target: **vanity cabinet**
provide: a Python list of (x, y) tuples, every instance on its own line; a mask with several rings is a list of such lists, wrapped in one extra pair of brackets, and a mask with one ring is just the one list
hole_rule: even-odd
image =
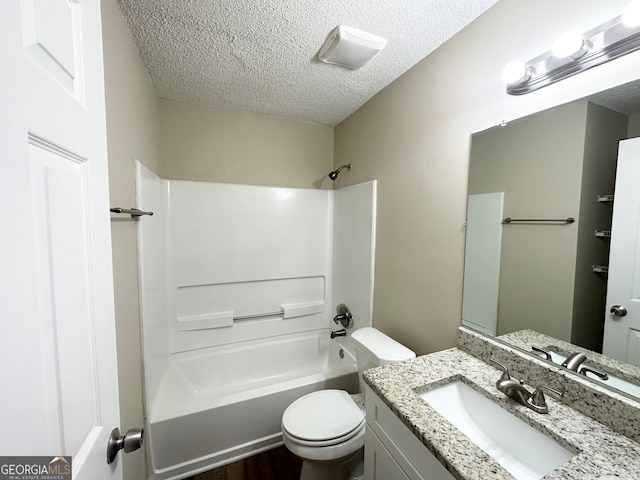
[(367, 385), (366, 402), (365, 464), (365, 480), (453, 480), (454, 478), (409, 429), (373, 391)]

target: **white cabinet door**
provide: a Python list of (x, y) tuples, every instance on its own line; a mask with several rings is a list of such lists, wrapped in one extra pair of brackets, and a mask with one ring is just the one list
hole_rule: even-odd
[(368, 428), (365, 435), (365, 466), (364, 477), (368, 480), (410, 480), (408, 477), (374, 433)]
[(27, 456), (72, 456), (74, 478), (81, 480), (122, 479), (120, 461), (108, 466), (106, 460), (107, 438), (119, 421), (109, 215), (100, 8), (99, 0), (3, 0), (0, 4), (0, 203), (3, 213), (3, 228), (0, 237), (0, 313), (2, 402), (0, 452), (4, 455)]
[(603, 351), (604, 354), (629, 363), (640, 366), (640, 137), (620, 142), (617, 167), (611, 238)]
[[(365, 479), (370, 480), (374, 478), (384, 479), (407, 478), (411, 480), (453, 480), (453, 477), (437, 459), (378, 396), (367, 385), (366, 390), (366, 404), (367, 432), (365, 438)], [(388, 477), (380, 475), (392, 475), (398, 470), (402, 472), (402, 476), (392, 476)], [(376, 477), (368, 477), (366, 472), (376, 472)], [(386, 453), (380, 450), (378, 443), (382, 445)], [(393, 462), (388, 461), (387, 452)], [(367, 452), (371, 452), (368, 459)]]

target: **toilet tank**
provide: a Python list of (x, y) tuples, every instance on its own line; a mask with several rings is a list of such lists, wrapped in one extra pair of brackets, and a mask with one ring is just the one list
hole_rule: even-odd
[(411, 350), (373, 327), (367, 327), (355, 330), (351, 336), (351, 340), (355, 350), (359, 381), (360, 381), (360, 392), (364, 392), (365, 386), (362, 376), (365, 370), (379, 366), (415, 358), (416, 354)]

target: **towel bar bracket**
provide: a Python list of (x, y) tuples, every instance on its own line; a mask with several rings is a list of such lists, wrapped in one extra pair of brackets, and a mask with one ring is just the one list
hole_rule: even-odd
[(129, 214), (133, 219), (137, 218), (141, 216), (147, 215), (149, 216), (153, 215), (153, 212), (145, 211), (140, 210), (135, 208), (127, 209), (122, 208), (118, 207), (109, 208), (111, 213), (124, 214)]

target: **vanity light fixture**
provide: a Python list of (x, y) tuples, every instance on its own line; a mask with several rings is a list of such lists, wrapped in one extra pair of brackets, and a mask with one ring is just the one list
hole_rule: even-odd
[(529, 80), (533, 76), (535, 72), (531, 68), (526, 66), (524, 62), (517, 60), (513, 61), (506, 65), (502, 72), (502, 78), (505, 83), (510, 84), (515, 84), (525, 82)]
[(573, 60), (576, 60), (585, 55), (590, 49), (591, 45), (578, 31), (569, 31), (558, 37), (554, 43), (552, 50), (553, 56), (557, 58), (569, 58)]
[(628, 5), (623, 14), (585, 33), (575, 32), (568, 32), (560, 36), (555, 42), (552, 50), (544, 53), (526, 62), (512, 62), (506, 66), (502, 73), (502, 77), (506, 84), (507, 93), (511, 95), (521, 95), (529, 93), (634, 51), (640, 49), (640, 0), (635, 0)]

